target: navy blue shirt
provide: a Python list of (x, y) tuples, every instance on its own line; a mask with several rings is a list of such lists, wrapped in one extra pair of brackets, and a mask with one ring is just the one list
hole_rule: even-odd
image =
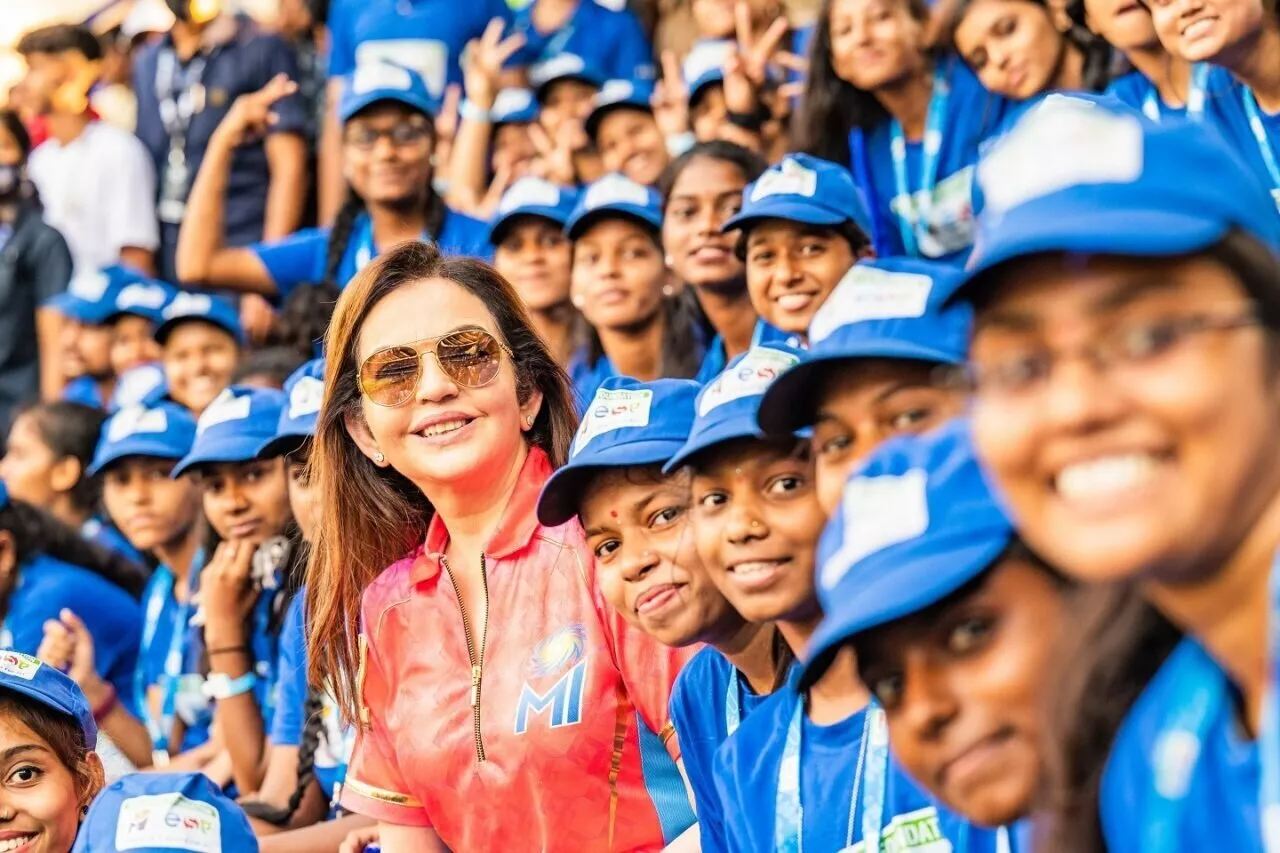
[(526, 36), (526, 44), (511, 60), (512, 65), (533, 65), (563, 53), (577, 55), (584, 59), (589, 67), (599, 69), (606, 79), (651, 80), (655, 77), (652, 48), (639, 22), (631, 12), (625, 9), (617, 11), (607, 8), (596, 0), (579, 0), (577, 7), (563, 26), (547, 34), (538, 31), (531, 20), (536, 1), (517, 13), (513, 30)]
[[(185, 154), (192, 182), (203, 159), (211, 135), (238, 96), (258, 91), (280, 72), (297, 81), (299, 72), (294, 51), (279, 37), (263, 33), (248, 19), (238, 19), (234, 36), (205, 52), (206, 64), (200, 81), (204, 89), (203, 107), (192, 116), (185, 140)], [(260, 142), (240, 147), (234, 156), (225, 201), (225, 238), (228, 246), (245, 246), (262, 238), (270, 175), (264, 143)], [(155, 162), (158, 186), (163, 188), (171, 138), (160, 116), (161, 91), (167, 92), (171, 81), (157, 80), (161, 53), (173, 51), (171, 39), (167, 36), (140, 51), (134, 62), (134, 88), (138, 101), (137, 133)], [(273, 108), (279, 119), (272, 129), (273, 133), (304, 133), (308, 121), (301, 98), (295, 94), (279, 101)], [(161, 223), (160, 278), (176, 281), (172, 262), (178, 233), (177, 224)]]

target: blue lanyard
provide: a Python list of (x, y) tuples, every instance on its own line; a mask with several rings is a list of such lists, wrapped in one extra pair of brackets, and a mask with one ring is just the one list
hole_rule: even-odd
[(1270, 607), (1268, 631), (1269, 649), (1268, 681), (1263, 703), (1259, 740), (1261, 772), (1260, 797), (1260, 820), (1264, 850), (1268, 853), (1280, 853), (1280, 553), (1271, 568), (1269, 587)]
[(741, 716), (740, 701), (738, 685), (739, 675), (736, 669), (734, 669), (729, 680), (725, 704), (725, 720), (727, 736), (732, 736), (741, 723)]
[[(161, 712), (158, 720), (152, 716), (147, 699), (147, 687), (142, 666), (136, 668), (134, 682), (136, 702), (152, 740), (154, 754), (167, 753), (176, 715), (176, 703), (183, 666), (183, 648), (191, 613), (191, 594), (180, 604), (174, 624), (159, 683), (162, 690)], [(140, 651), (140, 660), (146, 660), (154, 639), (165, 603), (174, 593), (175, 578), (169, 567), (161, 566), (156, 571), (146, 591), (145, 622)], [(197, 573), (193, 569), (189, 591), (194, 590), (194, 580)], [(198, 556), (192, 563), (193, 568), (201, 562)]]
[(950, 95), (950, 85), (944, 69), (940, 64), (934, 74), (932, 94), (930, 100), (923, 143), (923, 157), (920, 194), (924, 201), (917, 205), (917, 194), (913, 193), (907, 178), (906, 159), (906, 138), (901, 124), (895, 117), (890, 120), (890, 149), (893, 160), (896, 196), (907, 209), (898, 215), (899, 226), (907, 256), (919, 256), (919, 236), (922, 226), (926, 235), (928, 231), (927, 220), (933, 203), (941, 148)]
[[(377, 248), (374, 243), (372, 229), (372, 220), (365, 215), (354, 238), (357, 245), (355, 256), (355, 273), (361, 271), (378, 253)], [(420, 237), (421, 242), (431, 244), (436, 243), (428, 232), (424, 231)], [(346, 282), (341, 282), (339, 286), (345, 286)]]
[[(883, 710), (873, 703), (866, 711), (860, 749), (849, 808), (846, 848), (853, 847), (856, 808), (861, 790), (863, 807), (862, 834), (865, 850), (879, 850), (883, 824), (884, 801), (889, 753), (887, 723)], [(780, 769), (776, 799), (775, 853), (803, 853), (803, 809), (800, 792), (801, 778), (801, 745), (804, 699), (802, 694), (796, 701), (796, 707), (788, 727)], [(868, 844), (867, 838), (876, 839)]]
[[(1192, 66), (1187, 99), (1186, 110), (1188, 119), (1198, 124), (1203, 118), (1205, 104), (1207, 81), (1210, 65), (1206, 63), (1196, 63)], [(1161, 121), (1162, 115), (1160, 100), (1154, 85), (1147, 92), (1144, 99), (1143, 111), (1147, 118), (1157, 122)]]
[(1280, 209), (1280, 166), (1263, 124), (1260, 111), (1255, 97), (1251, 90), (1244, 88), (1242, 98), (1249, 124), (1258, 146), (1260, 154), (1269, 173), (1272, 185), (1270, 193)]

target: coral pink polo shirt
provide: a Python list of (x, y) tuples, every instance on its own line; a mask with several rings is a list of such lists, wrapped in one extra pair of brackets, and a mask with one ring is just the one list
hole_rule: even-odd
[[(657, 851), (692, 823), (693, 817), (677, 766), (678, 746), (668, 714), (668, 698), (681, 665), (698, 649), (671, 650), (627, 625), (603, 600), (582, 530), (576, 521), (546, 529), (536, 521), (535, 505), (551, 468), (545, 453), (532, 449), (498, 530), (484, 552), (489, 601), (487, 634), (478, 691), (473, 691), (473, 671), (459, 600), (441, 558), (449, 537), (438, 517), (431, 522), (423, 549), (386, 569), (363, 594), (364, 660), (360, 697), (362, 722), (342, 794), (344, 808), (397, 825), (431, 826), (452, 850)], [(480, 625), (472, 647), (478, 653)]]

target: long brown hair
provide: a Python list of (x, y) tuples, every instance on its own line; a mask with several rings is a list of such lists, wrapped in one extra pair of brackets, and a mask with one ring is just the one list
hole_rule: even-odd
[(45, 742), (58, 760), (72, 775), (77, 796), (77, 805), (82, 808), (89, 806), (104, 786), (105, 780), (101, 764), (90, 760), (90, 751), (83, 733), (74, 718), (26, 696), (9, 690), (0, 690), (0, 717), (14, 717)]
[(325, 393), (310, 459), (316, 489), (326, 497), (307, 573), (307, 609), (311, 622), (308, 638), (309, 674), (312, 683), (328, 685), (348, 720), (356, 719), (359, 621), (362, 591), (389, 565), (410, 553), (421, 541), (434, 510), (424, 495), (407, 479), (391, 468), (379, 468), (364, 456), (346, 430), (347, 415), (362, 416), (356, 357), (362, 325), (375, 304), (402, 286), (428, 279), (445, 279), (460, 286), (484, 302), (512, 353), (518, 397), (523, 401), (536, 389), (543, 393), (542, 407), (524, 440), (545, 451), (554, 467), (565, 463), (578, 422), (569, 379), (535, 331), (519, 298), (510, 284), (487, 263), (468, 257), (445, 257), (431, 244), (413, 241), (387, 252), (354, 277), (339, 299), (326, 340)]

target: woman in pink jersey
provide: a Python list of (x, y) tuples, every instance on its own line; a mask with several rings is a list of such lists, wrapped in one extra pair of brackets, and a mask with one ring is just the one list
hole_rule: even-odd
[[(416, 241), (389, 252), (351, 281), (338, 303), (327, 342), (326, 392), (313, 450), (314, 474), (326, 502), (308, 579), (312, 678), (328, 682), (357, 728), (357, 740), (342, 796), (343, 807), (378, 819), (384, 853), (452, 850), (657, 851), (692, 823), (667, 707), (672, 682), (689, 651), (671, 651), (633, 629), (603, 603), (583, 533), (576, 521), (550, 529), (537, 524), (536, 499), (553, 469), (565, 461), (576, 426), (568, 379), (535, 333), (511, 286), (488, 266), (471, 259), (446, 257)], [(619, 398), (606, 412), (588, 414), (589, 429), (610, 429), (647, 415), (647, 400)]]

